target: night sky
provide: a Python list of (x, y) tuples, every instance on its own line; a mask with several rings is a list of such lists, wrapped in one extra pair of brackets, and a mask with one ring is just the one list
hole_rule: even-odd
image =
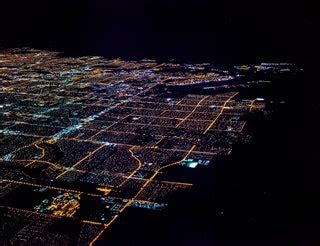
[(34, 0), (24, 1), (13, 0), (1, 5), (0, 19), (2, 26), (0, 45), (6, 47), (27, 46), (52, 49), (70, 52), (74, 54), (96, 54), (112, 57), (118, 56), (133, 58), (139, 57), (162, 58), (166, 59), (175, 58), (193, 61), (213, 61), (222, 63), (272, 61), (276, 60), (289, 61), (310, 61), (314, 52), (313, 48), (317, 42), (314, 20), (315, 10), (308, 1), (300, 1), (296, 3), (288, 0), (255, 1), (251, 0), (233, 1), (229, 0), (199, 0), (195, 1), (181, 0), (124, 0), (110, 1), (92, 0), (88, 1), (78, 0), (51, 0), (39, 2)]

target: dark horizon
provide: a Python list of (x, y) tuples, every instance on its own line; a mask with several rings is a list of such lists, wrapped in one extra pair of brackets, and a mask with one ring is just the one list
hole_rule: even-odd
[(196, 2), (175, 0), (151, 1), (144, 0), (132, 1), (126, 0), (105, 2), (101, 1), (52, 1), (40, 4), (36, 1), (20, 2), (15, 0), (4, 4), (0, 20), (4, 24), (0, 47), (29, 47), (55, 50), (65, 52), (72, 55), (99, 55), (107, 57), (122, 57), (131, 59), (144, 58), (163, 59), (167, 60), (173, 58), (192, 62), (243, 63), (267, 62), (278, 61), (305, 63), (311, 63), (316, 42), (315, 33), (315, 25), (312, 13), (312, 6), (307, 2), (294, 3), (288, 0), (278, 1), (272, 0), (262, 4), (251, 0), (245, 0), (240, 2), (230, 1), (217, 1), (201, 0)]

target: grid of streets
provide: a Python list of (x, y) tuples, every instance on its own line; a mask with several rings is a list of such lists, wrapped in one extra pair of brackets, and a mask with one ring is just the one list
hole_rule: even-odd
[[(197, 85), (203, 83), (227, 83), (233, 78), (225, 71), (220, 71), (207, 64), (185, 64), (163, 63), (159, 64), (152, 60), (126, 61), (118, 59), (108, 60), (98, 57), (65, 57), (53, 52), (27, 49), (1, 51), (0, 56), (0, 191), (1, 228), (0, 243), (7, 244), (25, 243), (32, 244), (46, 242), (55, 245), (93, 245), (116, 219), (121, 219), (121, 214), (129, 207), (135, 207), (158, 210), (164, 208), (168, 197), (177, 190), (189, 187), (193, 184), (176, 181), (166, 181), (164, 173), (174, 166), (192, 167), (210, 165), (215, 157), (230, 154), (234, 143), (246, 139), (245, 127), (247, 113), (264, 110), (264, 102), (256, 99), (245, 99), (239, 95), (239, 91), (229, 90), (222, 93), (173, 95), (171, 88)], [(62, 230), (70, 225), (73, 230)]]

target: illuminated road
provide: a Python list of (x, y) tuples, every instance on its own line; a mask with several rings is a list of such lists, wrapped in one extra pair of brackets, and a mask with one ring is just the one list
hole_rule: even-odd
[[(20, 235), (27, 244), (37, 244), (34, 236), (49, 243), (59, 237), (62, 245), (80, 240), (83, 245), (94, 245), (108, 228), (118, 219), (123, 217), (123, 213), (128, 207), (148, 209), (163, 209), (168, 205), (169, 195), (177, 190), (192, 187), (192, 183), (181, 183), (177, 174), (177, 180), (167, 181), (167, 170), (177, 166), (188, 169), (212, 164), (214, 158), (230, 154), (235, 143), (241, 142), (246, 135), (246, 115), (264, 110), (265, 103), (260, 99), (238, 97), (241, 86), (230, 83), (235, 77), (229, 72), (210, 64), (194, 64), (158, 63), (153, 60), (127, 61), (119, 59), (108, 60), (100, 57), (66, 57), (54, 52), (29, 49), (3, 51), (0, 55), (0, 189), (1, 207), (6, 209), (0, 224), (7, 235)], [(50, 231), (57, 225), (64, 226), (64, 222), (76, 229), (73, 235), (66, 231), (56, 232)], [(199, 89), (199, 93), (191, 94), (193, 86), (208, 83), (213, 90)], [(7, 232), (13, 229), (6, 226), (10, 222), (24, 226), (21, 231)], [(8, 241), (18, 244), (20, 238), (12, 236)], [(26, 203), (23, 196), (31, 198)], [(25, 223), (27, 215), (30, 221)], [(67, 220), (60, 220), (62, 216)]]

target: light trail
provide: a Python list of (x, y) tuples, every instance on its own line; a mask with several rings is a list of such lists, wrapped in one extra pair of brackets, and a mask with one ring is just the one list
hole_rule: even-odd
[(63, 176), (68, 172), (73, 169), (79, 165), (84, 161), (93, 155), (98, 151), (104, 147), (105, 147), (105, 145), (101, 145), (101, 146), (97, 148), (97, 149), (92, 152), (91, 152), (86, 156), (80, 160), (67, 170), (66, 170), (57, 176), (56, 179), (60, 179)]
[(214, 119), (203, 133), (204, 134), (206, 134), (216, 122), (218, 119), (222, 114), (226, 106), (230, 101), (233, 98), (239, 93), (237, 92), (235, 93), (230, 97), (228, 98), (223, 105), (223, 107), (222, 107), (220, 112), (215, 119)]
[(205, 96), (205, 97), (201, 99), (191, 112), (179, 123), (175, 126), (177, 128), (186, 120), (192, 115), (201, 104), (204, 100), (208, 98), (210, 96)]

